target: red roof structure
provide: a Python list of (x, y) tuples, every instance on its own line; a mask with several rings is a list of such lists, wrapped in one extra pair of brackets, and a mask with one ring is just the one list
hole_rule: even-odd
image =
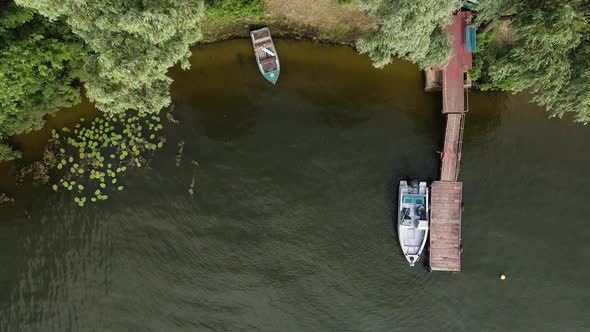
[(468, 70), (472, 68), (472, 53), (465, 51), (465, 28), (467, 20), (471, 16), (471, 11), (461, 11), (454, 15), (452, 24), (447, 27), (447, 31), (450, 39), (453, 51), (452, 57), (443, 71), (443, 114), (456, 113), (464, 113), (464, 73)]

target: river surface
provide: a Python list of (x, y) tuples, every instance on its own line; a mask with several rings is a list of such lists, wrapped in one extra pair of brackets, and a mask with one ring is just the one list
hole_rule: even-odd
[[(527, 102), (527, 96), (470, 93), (460, 180), (464, 182), (463, 252), (462, 273), (428, 273), (423, 265), (409, 268), (399, 249), (393, 221), (398, 180), (409, 176), (434, 180), (440, 171), (437, 152), (442, 144), (443, 121), (439, 94), (424, 94), (421, 74), (415, 66), (400, 60), (380, 71), (372, 68), (367, 58), (346, 47), (282, 40), (277, 42), (283, 70), (276, 88), (265, 82), (255, 66), (249, 41), (238, 40), (194, 48), (191, 71), (172, 70), (174, 115), (181, 123), (166, 125), (167, 144), (155, 157), (150, 168), (133, 171), (123, 181), (127, 189), (102, 203), (79, 208), (69, 195), (26, 184), (16, 189), (5, 181), (0, 187), (16, 196), (16, 204), (0, 208), (0, 331), (590, 331), (590, 176), (590, 129), (565, 119), (547, 119), (547, 113)], [(37, 152), (43, 140), (26, 138), (19, 143)], [(177, 143), (186, 142), (182, 162), (176, 167)], [(194, 197), (187, 192), (194, 175), (196, 180)]]

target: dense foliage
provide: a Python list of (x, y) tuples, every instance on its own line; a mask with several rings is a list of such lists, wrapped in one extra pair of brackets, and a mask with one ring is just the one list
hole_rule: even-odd
[(168, 0), (154, 1), (96, 0), (83, 1), (73, 0), (16, 0), (17, 4), (33, 8), (52, 20), (64, 19), (74, 33), (81, 37), (94, 53), (89, 57), (86, 67), (85, 87), (89, 98), (102, 110), (111, 113), (119, 113), (130, 109), (153, 113), (170, 104), (169, 88), (172, 80), (166, 74), (169, 68), (181, 60), (184, 69), (189, 67), (188, 58), (190, 54), (189, 46), (200, 38), (200, 20), (204, 12), (203, 0)]
[[(0, 92), (0, 141), (11, 135), (41, 128), (44, 123), (43, 117), (47, 114), (53, 114), (61, 108), (72, 106), (80, 101), (80, 89), (76, 81), (81, 73), (81, 68), (87, 53), (82, 42), (75, 37), (63, 24), (53, 24), (30, 10), (18, 7), (12, 2), (0, 4)], [(13, 159), (20, 156), (5, 144), (0, 143), (0, 161)]]
[(259, 17), (263, 15), (264, 11), (264, 7), (261, 0), (205, 0), (207, 15), (215, 17), (230, 17), (234, 18), (253, 17)]
[(387, 64), (396, 56), (416, 63), (422, 68), (447, 64), (451, 54), (451, 48), (445, 30), (446, 24), (450, 21), (452, 12), (460, 7), (461, 2), (456, 0), (428, 0), (424, 1), (402, 0), (362, 0), (362, 7), (367, 14), (375, 16), (379, 19), (380, 23), (378, 31), (370, 36), (359, 40), (356, 45), (361, 53), (368, 53), (376, 67), (381, 67)]
[(503, 57), (509, 51), (504, 42), (499, 42), (498, 29), (495, 28), (485, 32), (478, 32), (477, 41), (477, 49), (473, 57), (473, 67), (469, 72), (470, 77), (473, 81), (477, 81), (481, 90), (502, 90), (509, 91), (511, 87), (509, 82), (492, 82), (489, 69), (492, 64), (495, 63), (496, 59)]
[(498, 0), (482, 2), (481, 11), (478, 15), (478, 23), (483, 24), (504, 15), (514, 15), (509, 28), (511, 39), (506, 45), (483, 44), (485, 53), (480, 53), (478, 73), (486, 88), (497, 88), (517, 92), (526, 90), (532, 92), (534, 101), (544, 106), (555, 116), (561, 116), (569, 112), (574, 113), (575, 121), (590, 122), (590, 36), (590, 2), (577, 0), (565, 2), (559, 1)]

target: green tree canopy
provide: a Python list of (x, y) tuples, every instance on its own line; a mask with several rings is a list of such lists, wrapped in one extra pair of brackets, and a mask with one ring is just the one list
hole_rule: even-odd
[(42, 14), (53, 20), (63, 18), (75, 34), (81, 37), (94, 52), (90, 57), (86, 66), (85, 86), (89, 99), (95, 102), (99, 109), (112, 113), (119, 113), (129, 109), (134, 109), (144, 112), (157, 112), (170, 103), (169, 88), (172, 80), (166, 76), (167, 70), (180, 60), (184, 68), (188, 68), (189, 46), (201, 38), (200, 21), (204, 11), (203, 0), (90, 0), (86, 1), (72, 0), (16, 0), (18, 4), (36, 9)]
[(361, 53), (368, 53), (376, 67), (381, 67), (389, 63), (393, 57), (400, 57), (416, 63), (422, 68), (446, 64), (451, 56), (451, 47), (444, 27), (450, 22), (451, 14), (461, 6), (461, 2), (456, 0), (427, 0), (423, 1), (403, 0), (363, 0), (361, 6), (366, 13), (377, 17), (381, 21), (378, 31), (370, 36), (360, 39), (357, 43), (357, 47)]
[(480, 24), (507, 14), (515, 15), (509, 28), (512, 39), (501, 52), (494, 52), (493, 56), (483, 55), (487, 62), (482, 70), (487, 72), (483, 75), (488, 81), (488, 86), (497, 87), (515, 92), (528, 91), (533, 92), (533, 101), (545, 106), (553, 116), (562, 116), (569, 112), (574, 113), (575, 120), (581, 122), (590, 122), (590, 93), (588, 88), (590, 84), (590, 2), (578, 1), (554, 1), (500, 0), (483, 2), (478, 18)]
[[(61, 108), (72, 106), (80, 101), (80, 90), (76, 83), (81, 71), (83, 60), (87, 53), (82, 42), (75, 37), (64, 24), (52, 24), (40, 15), (34, 14), (31, 10), (18, 7), (12, 2), (0, 4), (0, 141), (8, 136), (42, 128), (44, 123), (43, 118), (46, 114), (53, 114)], [(0, 160), (12, 159), (17, 156), (4, 143), (0, 148)]]

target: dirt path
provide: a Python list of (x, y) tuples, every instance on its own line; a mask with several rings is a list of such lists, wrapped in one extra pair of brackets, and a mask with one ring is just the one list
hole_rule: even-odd
[(351, 44), (377, 27), (376, 19), (365, 15), (356, 5), (358, 0), (346, 5), (339, 4), (337, 0), (264, 0), (265, 13), (261, 18), (245, 17), (238, 18), (234, 17), (221, 18), (206, 17), (203, 23), (204, 42), (210, 42), (239, 37), (247, 37), (250, 30), (255, 27), (270, 26), (274, 36), (287, 36), (293, 38), (299, 38), (312, 39), (333, 42)]
[(321, 38), (332, 39), (330, 38), (353, 40), (375, 28), (377, 23), (375, 19), (367, 16), (358, 9), (356, 2), (346, 5), (339, 4), (337, 0), (265, 0), (266, 9), (270, 17), (276, 20), (282, 18), (300, 25), (307, 26), (317, 30)]

